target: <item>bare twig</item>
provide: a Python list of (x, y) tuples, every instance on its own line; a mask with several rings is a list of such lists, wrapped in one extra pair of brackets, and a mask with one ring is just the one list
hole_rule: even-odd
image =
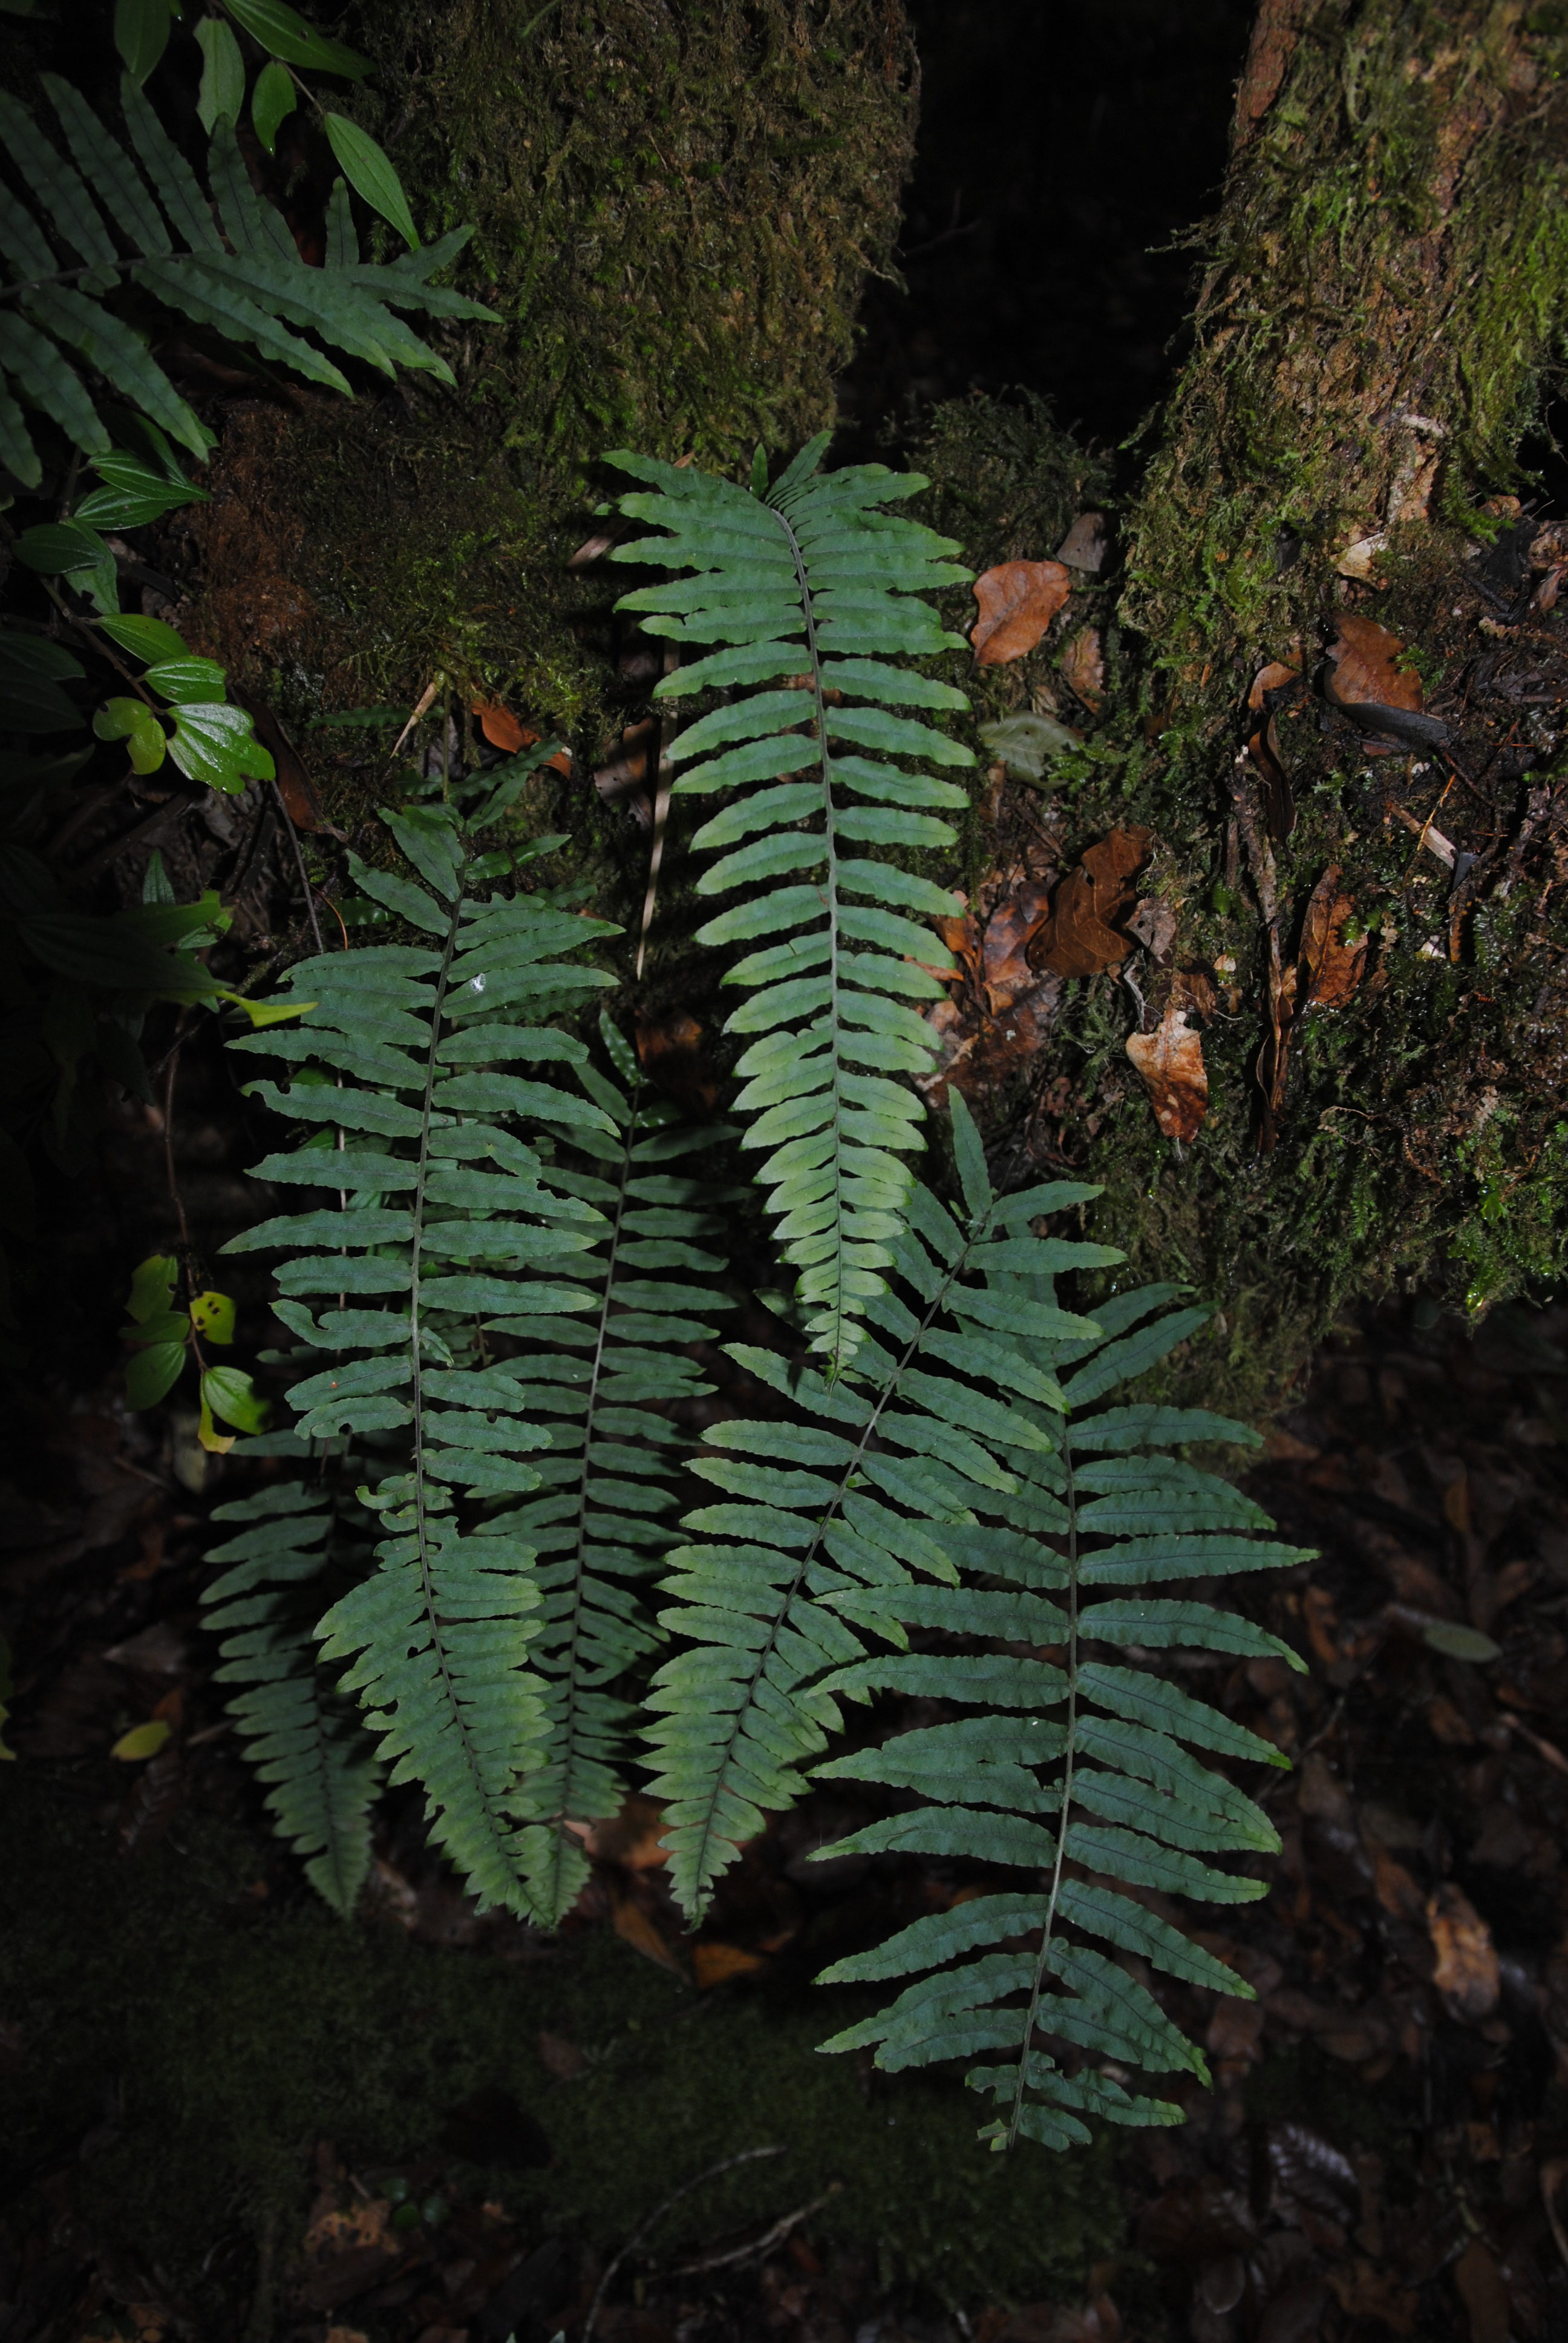
[(738, 2266), (747, 2260), (762, 2258), (781, 2243), (790, 2231), (817, 2212), (843, 2189), (843, 2182), (835, 2181), (817, 2197), (775, 2223), (763, 2237), (741, 2247), (704, 2256), (674, 2267), (671, 2276), (684, 2277)]
[(600, 2310), (610, 2284), (623, 2264), (669, 2210), (680, 2200), (731, 2169), (752, 2161), (786, 2154), (784, 2146), (764, 2146), (725, 2157), (678, 2188), (648, 2216), (608, 2266), (598, 2284), (583, 2328), (581, 2343), (591, 2343)]
[(316, 910), (314, 890), (307, 873), (297, 830), (289, 814), (280, 789), (275, 779), (272, 787), (278, 811), (290, 840), (304, 893), (306, 907), (317, 953), (325, 951), (325, 945)]

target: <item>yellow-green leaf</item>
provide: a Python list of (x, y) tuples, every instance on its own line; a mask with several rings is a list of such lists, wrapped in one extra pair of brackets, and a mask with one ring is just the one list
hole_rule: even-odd
[(172, 1727), (167, 1718), (156, 1717), (125, 1732), (113, 1745), (110, 1754), (116, 1759), (130, 1762), (148, 1759), (163, 1749), (171, 1738)]
[(236, 1306), (232, 1298), (210, 1290), (195, 1297), (190, 1305), (190, 1319), (197, 1333), (213, 1343), (226, 1346), (233, 1342), (236, 1319)]
[(143, 1261), (134, 1272), (126, 1305), (127, 1316), (139, 1323), (168, 1311), (178, 1272), (178, 1262), (174, 1257), (153, 1255)]

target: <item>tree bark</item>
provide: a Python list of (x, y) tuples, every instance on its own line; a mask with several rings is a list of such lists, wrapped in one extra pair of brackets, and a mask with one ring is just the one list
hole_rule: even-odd
[[(1177, 912), (1176, 940), (1147, 1000), (1151, 1030), (1175, 986), (1213, 1008), (1203, 1031), (1211, 1110), (1191, 1150), (1161, 1137), (1140, 1088), (1121, 1071), (1093, 1076), (1079, 1103), (1102, 1120), (1087, 1154), (1111, 1187), (1101, 1217), (1146, 1267), (1162, 1261), (1221, 1301), (1232, 1366), (1244, 1380), (1279, 1381), (1341, 1302), (1398, 1277), (1473, 1309), (1564, 1268), (1568, 801), (1560, 772), (1568, 642), (1553, 597), (1560, 541), (1542, 532), (1519, 443), (1540, 416), (1568, 314), (1568, 106), (1556, 13), (1451, 0), (1263, 0), (1237, 96), (1231, 159), (1218, 216), (1206, 231), (1191, 341), (1125, 528), (1125, 580), (1109, 644), (1119, 697), (1100, 737), (1124, 792), (1085, 790), (1073, 820), (1141, 820), (1161, 841), (1147, 886)], [(1358, 621), (1393, 637), (1369, 696), (1394, 712), (1373, 719), (1336, 654)], [(1086, 1052), (1059, 1039), (1046, 1071), (1081, 1072)]]

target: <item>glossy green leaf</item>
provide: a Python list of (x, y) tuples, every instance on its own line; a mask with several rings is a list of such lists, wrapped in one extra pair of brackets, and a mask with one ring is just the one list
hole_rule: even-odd
[(127, 1315), (139, 1324), (167, 1311), (178, 1275), (178, 1262), (174, 1257), (153, 1255), (144, 1261), (134, 1272), (126, 1306)]
[(369, 59), (321, 34), (284, 0), (223, 0), (228, 14), (272, 56), (291, 64), (354, 79), (363, 78), (373, 70)]
[(125, 696), (114, 696), (104, 702), (94, 715), (93, 729), (97, 738), (107, 740), (125, 739), (133, 770), (139, 774), (154, 772), (162, 765), (168, 747), (166, 737), (154, 712), (142, 700)]
[(172, 710), (176, 727), (167, 749), (172, 759), (187, 776), (231, 794), (242, 792), (248, 779), (272, 779), (275, 768), (269, 752), (255, 739), (248, 712), (222, 702), (177, 703)]
[(204, 65), (197, 100), (197, 116), (210, 138), (220, 119), (237, 124), (243, 108), (246, 83), (244, 60), (232, 28), (224, 16), (210, 15), (204, 16), (194, 29), (203, 53)]
[(252, 123), (259, 141), (268, 155), (275, 153), (277, 132), (285, 119), (296, 109), (297, 99), (295, 81), (285, 65), (274, 57), (263, 67), (252, 95), (251, 108)]
[(250, 1374), (231, 1367), (215, 1367), (205, 1370), (201, 1378), (201, 1398), (217, 1418), (244, 1433), (258, 1433), (264, 1429), (270, 1412), (269, 1403), (256, 1393)]
[(194, 1297), (190, 1305), (190, 1320), (197, 1333), (203, 1340), (223, 1346), (231, 1344), (235, 1337), (236, 1306), (231, 1297), (209, 1290)]
[(136, 615), (110, 615), (97, 621), (99, 629), (118, 646), (144, 661), (150, 662), (188, 656), (187, 646), (177, 631), (162, 620)]
[(186, 1354), (186, 1343), (171, 1342), (134, 1350), (126, 1365), (126, 1383), (127, 1403), (134, 1411), (147, 1408), (163, 1399), (179, 1377)]
[(377, 142), (349, 118), (328, 110), (321, 116), (332, 151), (349, 184), (363, 199), (395, 227), (411, 247), (417, 248), (419, 241), (403, 187), (394, 166)]
[(114, 40), (128, 74), (137, 85), (144, 83), (161, 59), (170, 35), (173, 13), (169, 0), (116, 0), (114, 17)]
[(182, 506), (207, 500), (206, 492), (186, 481), (173, 481), (134, 457), (112, 452), (95, 458), (94, 467), (106, 485), (85, 497), (76, 508), (75, 518), (99, 530), (139, 528)]

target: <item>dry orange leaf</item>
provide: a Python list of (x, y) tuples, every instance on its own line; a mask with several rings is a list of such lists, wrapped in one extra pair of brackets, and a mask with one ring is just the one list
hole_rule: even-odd
[(1344, 1006), (1354, 994), (1363, 971), (1367, 951), (1365, 937), (1348, 944), (1343, 931), (1355, 909), (1351, 898), (1338, 891), (1340, 869), (1331, 864), (1314, 890), (1304, 916), (1300, 955), (1299, 993), (1302, 1008), (1312, 1006), (1332, 1010)]
[(1015, 561), (999, 565), (978, 577), (972, 588), (980, 612), (970, 637), (977, 665), (1001, 664), (1021, 658), (1035, 648), (1068, 598), (1072, 586), (1069, 573), (1060, 561)]
[[(508, 754), (515, 754), (538, 741), (540, 733), (523, 725), (509, 710), (498, 704), (472, 702), (472, 712), (478, 719), (483, 735), (488, 743)], [(552, 769), (567, 774), (570, 769), (570, 753), (563, 749), (548, 760)]]
[(736, 1976), (753, 1973), (766, 1966), (761, 1956), (728, 1943), (708, 1942), (693, 1946), (691, 1956), (693, 1976), (699, 1988), (709, 1989)]
[(1131, 950), (1130, 940), (1112, 925), (1132, 905), (1133, 894), (1128, 880), (1147, 858), (1153, 833), (1137, 827), (1113, 830), (1086, 850), (1080, 864), (1059, 886), (1050, 915), (1027, 950), (1030, 965), (1037, 970), (1049, 970), (1065, 976), (1091, 975), (1118, 964)]
[(646, 1911), (628, 1896), (616, 1898), (613, 1908), (613, 1926), (616, 1933), (634, 1948), (678, 1976), (685, 1977), (687, 1971)]
[(1471, 2343), (1507, 2343), (1511, 2331), (1509, 2290), (1492, 2250), (1480, 2237), (1473, 2237), (1453, 2269), (1454, 2279), (1469, 2317)]
[(1104, 659), (1101, 635), (1096, 628), (1082, 628), (1072, 636), (1066, 648), (1060, 667), (1064, 679), (1080, 701), (1093, 713), (1098, 713), (1103, 698)]
[(1498, 1956), (1486, 1924), (1460, 1888), (1450, 1881), (1441, 1884), (1426, 1900), (1426, 1921), (1436, 1958), (1433, 1980), (1455, 2016), (1474, 2024), (1491, 2015), (1500, 1997), (1500, 1968)]
[(1338, 614), (1338, 635), (1326, 654), (1331, 666), (1323, 686), (1328, 699), (1342, 709), (1390, 709), (1414, 713), (1422, 709), (1422, 691), (1419, 676), (1394, 665), (1406, 646), (1387, 628), (1370, 619), (1343, 610)]
[(538, 739), (538, 735), (528, 731), (509, 710), (498, 704), (473, 703), (473, 712), (477, 718), (485, 739), (493, 746), (508, 753), (517, 753)]
[(634, 1871), (658, 1867), (669, 1859), (661, 1839), (665, 1825), (664, 1810), (652, 1800), (639, 1794), (631, 1794), (615, 1816), (598, 1819), (582, 1834), (587, 1853), (599, 1860), (614, 1862)]
[(1017, 996), (1031, 988), (1038, 980), (1026, 957), (1027, 946), (1050, 914), (1050, 895), (1044, 888), (1024, 887), (996, 908), (985, 927), (982, 960), (984, 987), (990, 1012), (996, 1016), (1010, 1007)]
[(1186, 1009), (1171, 1002), (1154, 1034), (1131, 1034), (1125, 1044), (1128, 1055), (1146, 1084), (1160, 1130), (1168, 1137), (1185, 1141), (1194, 1138), (1206, 1118), (1209, 1091), (1200, 1035), (1187, 1024)]

